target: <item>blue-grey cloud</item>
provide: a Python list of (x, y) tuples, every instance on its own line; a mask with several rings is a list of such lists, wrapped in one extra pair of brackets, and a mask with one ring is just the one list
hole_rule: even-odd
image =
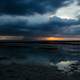
[[(61, 35), (65, 34), (74, 34), (72, 33), (77, 34), (75, 33), (80, 34), (79, 32), (79, 28), (78, 26), (76, 30), (71, 26), (75, 26), (80, 25), (79, 14), (78, 15), (76, 14), (72, 16), (70, 18), (70, 15), (72, 15), (73, 11), (70, 10), (68, 11), (68, 7), (70, 9), (71, 7), (71, 10), (74, 5), (75, 7), (74, 14), (75, 12), (75, 11), (79, 10), (79, 5), (77, 4), (80, 2), (76, 2), (79, 0), (1, 0), (0, 3), (0, 15), (1, 13), (0, 18), (0, 34), (14, 35), (18, 35), (35, 36), (39, 36), (50, 35), (54, 35), (61, 34)], [(60, 10), (64, 11), (65, 8), (65, 11), (65, 12), (64, 12), (60, 12)], [(53, 17), (49, 17), (52, 15), (54, 15)], [(70, 32), (68, 33), (68, 29)], [(72, 31), (73, 29), (75, 30), (73, 31)], [(67, 11), (67, 13), (64, 13), (66, 12)], [(66, 31), (64, 30), (67, 29)], [(77, 7), (78, 9), (76, 9)], [(78, 33), (77, 31), (78, 30)]]
[(63, 28), (62, 30), (62, 34), (67, 35), (79, 35), (80, 33), (80, 24), (78, 25), (72, 25), (68, 27)]
[(0, 13), (4, 14), (2, 13), (7, 14), (19, 14), (17, 15), (22, 14), (27, 14), (40, 13), (45, 13), (50, 11), (54, 11), (58, 8), (67, 5), (63, 3), (68, 0), (0, 0)]
[[(0, 16), (0, 34), (6, 34), (10, 35), (8, 34), (13, 35), (19, 35), (34, 36), (40, 36), (49, 35), (64, 34), (68, 34), (68, 31), (69, 29), (70, 31), (69, 33), (72, 34), (70, 33), (71, 31), (72, 28), (74, 28), (70, 26), (75, 26), (80, 24), (80, 21), (79, 20), (71, 19), (62, 19), (59, 17), (54, 16), (53, 18), (45, 18), (45, 16), (43, 15), (38, 15), (37, 13), (37, 17), (36, 15), (30, 16), (25, 15), (27, 16), (23, 15), (25, 16), (18, 16), (6, 15)], [(40, 18), (41, 19), (43, 20), (41, 22), (39, 19), (39, 18), (37, 18), (39, 16), (43, 16), (41, 17)], [(34, 21), (35, 19), (35, 23)], [(78, 26), (77, 28), (79, 28)], [(74, 31), (73, 32), (74, 34)]]

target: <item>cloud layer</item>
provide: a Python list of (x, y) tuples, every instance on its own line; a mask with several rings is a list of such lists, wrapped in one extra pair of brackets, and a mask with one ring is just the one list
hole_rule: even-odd
[(43, 35), (47, 36), (60, 35), (79, 35), (80, 29), (80, 4), (79, 0), (1, 0), (0, 3), (0, 34), (13, 35), (18, 35), (35, 36), (45, 36)]
[(12, 14), (27, 14), (40, 13), (44, 13), (50, 11), (54, 10), (52, 11), (54, 11), (58, 8), (62, 6), (64, 6), (64, 1), (68, 1), (66, 0), (1, 0), (0, 3), (0, 9), (1, 13)]

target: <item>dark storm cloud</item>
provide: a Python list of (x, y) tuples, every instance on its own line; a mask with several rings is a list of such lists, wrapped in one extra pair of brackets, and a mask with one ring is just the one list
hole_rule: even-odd
[(80, 0), (78, 0), (78, 5), (80, 5)]
[(72, 25), (68, 27), (64, 27), (62, 30), (62, 34), (65, 35), (79, 35), (80, 33), (80, 24), (76, 25)]
[[(40, 27), (41, 31), (40, 29), (41, 32), (39, 33), (42, 33), (46, 35), (50, 35), (48, 36), (53, 35), (57, 35), (70, 34), (68, 35), (73, 34), (79, 34), (80, 30), (80, 26), (79, 28), (80, 24), (80, 21), (79, 20), (69, 19), (62, 19), (58, 17), (54, 16), (56, 17), (52, 17), (54, 18), (49, 22), (46, 24), (42, 25), (42, 27)], [(78, 24), (78, 28), (77, 26)], [(74, 27), (75, 25), (75, 29)], [(73, 31), (72, 32), (72, 30), (73, 30)]]
[[(39, 23), (39, 21), (39, 19), (37, 20), (38, 19), (33, 16), (28, 17), (26, 16), (15, 16), (5, 15), (0, 17), (0, 23), (1, 21), (0, 26), (0, 34), (15, 35), (19, 35), (34, 36), (44, 36), (48, 35), (46, 36), (50, 35), (48, 36), (53, 35), (60, 34), (64, 34), (64, 31), (67, 35), (69, 29), (71, 32), (72, 28), (74, 29), (73, 33), (75, 31), (75, 28), (73, 27), (69, 28), (71, 26), (75, 26), (80, 24), (80, 21), (79, 20), (69, 19), (62, 19), (58, 17), (55, 16), (48, 21), (44, 22), (46, 21), (42, 20), (44, 21)], [(33, 20), (37, 21), (38, 21), (37, 23), (35, 22), (33, 22)], [(78, 26), (77, 29), (76, 30), (80, 30), (78, 28), (79, 28)], [(35, 19), (32, 20), (32, 19), (33, 17)], [(44, 15), (43, 18), (45, 17)], [(68, 30), (65, 30), (66, 29)]]
[(9, 14), (26, 14), (39, 13), (44, 13), (52, 11), (56, 12), (55, 11), (56, 9), (60, 7), (67, 5), (63, 3), (65, 2), (63, 1), (68, 1), (66, 0), (0, 0), (0, 13)]
[[(70, 19), (63, 19), (57, 16), (55, 16), (52, 18), (50, 20), (48, 16), (52, 15), (49, 13), (53, 12), (53, 13), (60, 9), (61, 7), (66, 6), (67, 6), (73, 2), (73, 0), (0, 0), (0, 14), (3, 14), (0, 17), (0, 34), (13, 35), (19, 35), (34, 36), (39, 36), (50, 35), (63, 34), (68, 33), (69, 27), (71, 27), (70, 30), (71, 32), (72, 28), (75, 29), (75, 28), (71, 26), (74, 26), (78, 25), (80, 24), (80, 20)], [(76, 30), (78, 30), (79, 27), (78, 26)], [(73, 33), (76, 31), (74, 30), (72, 33)], [(67, 29), (66, 31), (65, 33), (65, 29)], [(65, 15), (64, 13), (63, 15)], [(27, 15), (28, 14), (30, 15)], [(77, 34), (77, 31), (76, 32)]]

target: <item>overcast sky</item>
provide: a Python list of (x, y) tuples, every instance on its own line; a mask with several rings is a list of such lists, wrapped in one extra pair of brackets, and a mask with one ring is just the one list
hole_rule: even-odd
[(79, 35), (80, 33), (80, 0), (0, 0), (0, 34), (3, 35), (17, 35), (34, 36), (46, 36), (63, 35)]

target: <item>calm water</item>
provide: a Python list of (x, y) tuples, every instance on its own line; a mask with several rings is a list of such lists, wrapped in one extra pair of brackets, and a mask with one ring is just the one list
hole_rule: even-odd
[[(0, 48), (0, 56), (1, 62), (4, 61), (8, 61), (17, 62), (21, 63), (19, 62), (24, 63), (29, 63), (33, 64), (31, 63), (38, 64), (46, 64), (50, 62), (56, 63), (62, 61), (80, 61), (80, 50), (79, 52), (80, 48), (80, 45), (60, 45), (62, 46), (58, 45), (54, 46), (55, 45), (52, 46), (46, 45), (47, 47), (46, 49), (44, 45), (44, 47), (39, 47), (38, 45), (38, 47), (35, 45), (31, 45), (28, 47), (29, 46), (23, 47), (8, 47)], [(55, 49), (56, 46), (57, 49)]]
[[(40, 45), (39, 46), (33, 45), (29, 45), (31, 46), (21, 47), (8, 47), (0, 48), (0, 64), (3, 64), (1, 65), (0, 66), (1, 73), (0, 74), (4, 74), (0, 76), (0, 80), (14, 80), (12, 79), (19, 80), (45, 80), (43, 79), (48, 80), (64, 80), (62, 79), (67, 80), (80, 80), (80, 51), (79, 52), (80, 48), (80, 45), (74, 45), (76, 46), (70, 45), (58, 45), (54, 46), (53, 44), (53, 46), (47, 45), (46, 46)], [(29, 67), (25, 65), (23, 64), (25, 64), (30, 65), (34, 65)], [(15, 65), (15, 63), (17, 64), (19, 65)], [(11, 66), (6, 66), (9, 65)], [(14, 77), (9, 77), (12, 76)], [(37, 66), (33, 66), (35, 65)], [(3, 65), (4, 64), (6, 65)]]

